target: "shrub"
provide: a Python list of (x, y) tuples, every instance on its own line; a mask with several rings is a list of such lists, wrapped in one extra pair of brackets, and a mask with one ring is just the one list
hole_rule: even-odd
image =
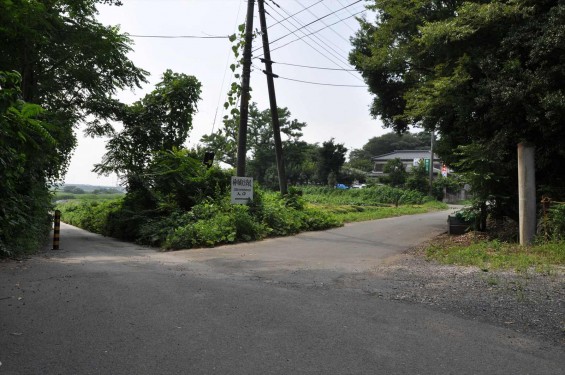
[(543, 236), (545, 240), (554, 240), (556, 241), (565, 240), (565, 204), (555, 204), (548, 210), (547, 214), (542, 217), (539, 225), (540, 229), (539, 231)]

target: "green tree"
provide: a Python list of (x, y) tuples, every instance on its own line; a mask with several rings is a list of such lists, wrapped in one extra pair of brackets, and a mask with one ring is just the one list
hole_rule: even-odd
[(383, 172), (387, 174), (385, 181), (391, 185), (395, 187), (399, 187), (404, 185), (406, 181), (407, 175), (406, 169), (400, 158), (396, 158), (388, 161), (383, 168)]
[(0, 177), (0, 197), (0, 257), (15, 255), (19, 253), (37, 251), (50, 227), (48, 216), (51, 197), (48, 187), (58, 179), (61, 162), (58, 152), (58, 130), (47, 121), (48, 117), (43, 109), (38, 105), (27, 103), (19, 99), (21, 95), (20, 83), (21, 77), (17, 72), (0, 72)]
[[(18, 224), (5, 230), (2, 235), (15, 239), (21, 238), (15, 230), (26, 231), (26, 237), (19, 243), (11, 241), (9, 251), (30, 251), (40, 240), (34, 237), (50, 226), (46, 219), (50, 208), (49, 187), (63, 179), (73, 149), (76, 145), (75, 128), (84, 122), (90, 135), (109, 131), (108, 121), (113, 118), (116, 103), (113, 97), (118, 90), (139, 86), (145, 79), (145, 72), (134, 65), (126, 56), (130, 51), (131, 40), (120, 32), (118, 28), (104, 26), (95, 20), (97, 2), (119, 5), (119, 1), (63, 0), (0, 0), (0, 75), (2, 136), (0, 140), (2, 155), (3, 198), (0, 204), (6, 222)], [(22, 206), (15, 212), (16, 203)], [(29, 230), (40, 226), (43, 230)], [(41, 226), (35, 218), (41, 218)]]
[[(565, 96), (562, 83), (565, 79), (565, 62), (562, 58), (565, 35), (562, 31), (565, 15), (565, 3), (553, 0), (445, 1), (411, 1), (375, 1), (368, 7), (376, 12), (379, 23), (361, 20), (361, 29), (354, 39), (354, 49), (350, 56), (351, 61), (363, 75), (375, 97), (370, 113), (382, 117), (384, 124), (402, 132), (412, 125), (440, 132), (438, 152), (445, 162), (454, 166), (459, 160), (458, 169), (472, 172), (471, 165), (476, 165), (478, 160), (470, 160), (472, 155), (500, 162), (488, 164), (491, 168), (483, 174), (484, 181), (480, 183), (475, 179), (475, 192), (484, 197), (491, 196), (506, 214), (515, 215), (517, 204), (516, 163), (516, 144), (525, 140), (536, 145), (536, 174), (539, 184), (551, 188), (565, 185), (565, 175), (560, 172), (565, 159), (563, 123), (565, 116)], [(486, 179), (495, 174), (499, 181)], [(472, 150), (481, 147), (483, 152), (477, 153)], [(453, 152), (460, 146), (468, 148)]]
[(328, 183), (328, 177), (332, 172), (334, 177), (338, 178), (341, 169), (345, 162), (346, 158), (347, 148), (342, 144), (335, 143), (333, 137), (330, 140), (323, 143), (318, 152), (318, 179), (320, 183), (324, 184)]
[(405, 185), (407, 189), (419, 191), (423, 194), (428, 194), (430, 185), (429, 174), (426, 169), (425, 163), (421, 159), (420, 162), (415, 166), (408, 173)]
[[(247, 174), (251, 176), (263, 186), (269, 188), (276, 188), (278, 184), (278, 178), (270, 110), (259, 110), (256, 103), (251, 103), (249, 111), (247, 151), (252, 155), (247, 162)], [(286, 108), (279, 108), (278, 112), (283, 146), (283, 152), (287, 169), (287, 178), (292, 181), (300, 180), (300, 175), (297, 171), (298, 166), (305, 162), (304, 157), (308, 147), (300, 143), (302, 130), (307, 124), (291, 118), (291, 112)], [(239, 122), (239, 116), (235, 116), (224, 120), (223, 127), (213, 134), (203, 136), (201, 141), (207, 149), (214, 150), (218, 155), (218, 159), (230, 165), (235, 167), (237, 148), (237, 130)]]
[(103, 158), (101, 163), (95, 165), (94, 171), (100, 174), (108, 174), (113, 172), (123, 177), (129, 194), (148, 192), (150, 188), (151, 180), (148, 175), (148, 168), (157, 153), (163, 151), (170, 151), (182, 148), (192, 127), (192, 118), (197, 109), (197, 103), (200, 98), (201, 84), (195, 77), (177, 73), (168, 70), (163, 74), (162, 81), (157, 84), (155, 90), (148, 94), (142, 99), (130, 105), (120, 105), (116, 111), (115, 118), (123, 124), (123, 129), (109, 140), (106, 146), (107, 151)]

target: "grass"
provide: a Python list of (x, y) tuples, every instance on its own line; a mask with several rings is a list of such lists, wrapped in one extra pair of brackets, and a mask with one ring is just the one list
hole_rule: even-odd
[(101, 201), (113, 199), (121, 197), (125, 195), (125, 193), (106, 193), (94, 194), (90, 193), (78, 194), (60, 191), (56, 191), (52, 199), (54, 202), (75, 200), (80, 201), (80, 200), (85, 201)]
[(312, 204), (310, 205), (323, 211), (334, 215), (343, 222), (355, 222), (373, 220), (406, 215), (411, 215), (424, 213), (436, 210), (447, 209), (446, 205), (440, 202), (431, 201), (420, 205), (402, 205), (397, 207), (385, 205), (373, 206), (347, 205), (325, 204)]
[(475, 243), (465, 244), (456, 243), (451, 239), (430, 245), (426, 250), (426, 255), (429, 259), (433, 259), (445, 264), (450, 264), (466, 266), (475, 266), (485, 271), (492, 269), (513, 269), (519, 272), (526, 272), (532, 268), (541, 273), (551, 273), (553, 266), (565, 266), (565, 241), (550, 242), (526, 247), (513, 243), (504, 243), (497, 240), (481, 240)]

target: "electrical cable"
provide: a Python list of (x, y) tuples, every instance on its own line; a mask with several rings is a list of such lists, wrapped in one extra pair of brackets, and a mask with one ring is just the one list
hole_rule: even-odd
[[(357, 71), (354, 69), (348, 69), (336, 68), (322, 67), (306, 65), (295, 64), (276, 61), (271, 61), (271, 63), (275, 64), (292, 66), (313, 69), (325, 70), (338, 71)], [(265, 63), (265, 59), (261, 58), (260, 60)]]
[[(344, 23), (351, 31), (355, 33), (357, 31), (354, 29), (348, 24), (346, 23)], [(339, 0), (337, 0), (338, 4), (341, 4), (339, 5), (343, 6), (343, 3)], [(322, 4), (329, 10), (331, 10), (326, 4)], [(352, 12), (348, 9), (347, 8), (347, 12), (351, 14), (352, 16)]]
[[(347, 61), (340, 56), (330, 51), (325, 47), (315, 40), (312, 39), (311, 41), (316, 44), (321, 48), (334, 57), (332, 58), (331, 58), (309, 43), (303, 39), (298, 38), (301, 40), (310, 47), (337, 66), (341, 68), (344, 68), (343, 64), (349, 65)], [(335, 58), (339, 59), (337, 60), (343, 59), (344, 62), (339, 62), (341, 63), (336, 62)], [(283, 27), (287, 28), (287, 30), (291, 30), (288, 27), (283, 24)], [(352, 73), (348, 73), (350, 74), (356, 78), (360, 79), (354, 75)], [(296, 34), (296, 31), (290, 31), (295, 34)], [(306, 32), (302, 31), (301, 32), (305, 34), (305, 33)], [(335, 50), (333, 51), (337, 53)], [(261, 57), (262, 55), (258, 56)], [(272, 51), (275, 49), (271, 50)]]
[(185, 35), (150, 35), (130, 34), (125, 34), (129, 37), (138, 38), (148, 38), (171, 39), (229, 39), (229, 36), (207, 36)]
[[(364, 0), (358, 0), (353, 3), (348, 5), (333, 12), (325, 15), (314, 20), (310, 22), (302, 27), (300, 28), (304, 28), (321, 20), (344, 9), (354, 5)], [(284, 35), (270, 42), (270, 44), (272, 44), (293, 34), (293, 31), (289, 33)], [(295, 32), (300, 30), (301, 29), (296, 29)]]
[[(367, 88), (369, 86), (365, 85), (360, 85), (340, 84), (326, 83), (309, 81), (290, 78), (281, 76), (273, 73), (271, 77), (275, 78), (307, 84), (318, 85), (326, 86), (341, 87)], [(266, 71), (261, 68), (256, 66), (257, 65), (252, 65), (252, 67), (263, 72), (266, 76), (268, 74)]]
[[(281, 23), (282, 22), (286, 21), (286, 20), (295, 16), (318, 4), (324, 1), (325, 0), (319, 0), (319, 1), (315, 3), (310, 5), (304, 9), (300, 11), (288, 16), (288, 17), (273, 24), (267, 27), (267, 29), (268, 29)], [(280, 6), (273, 1), (272, 1), (276, 6), (280, 8)]]
[[(344, 63), (338, 63), (333, 59), (329, 57), (318, 49), (303, 39), (305, 36), (299, 38), (295, 40), (302, 40), (302, 42), (306, 44), (335, 65), (342, 69), (347, 70), (342, 64), (349, 65), (348, 61), (344, 59), (338, 55), (337, 58), (339, 59), (343, 59)], [(335, 58), (336, 58), (336, 55), (323, 46), (321, 46), (317, 41), (313, 40), (312, 41), (327, 52)], [(351, 72), (347, 72), (352, 76), (363, 83), (362, 79)], [(275, 48), (270, 51), (273, 51), (282, 47), (282, 46)], [(282, 25), (289, 30), (285, 25)], [(305, 34), (304, 30), (301, 32)], [(292, 32), (296, 34), (296, 31)], [(338, 53), (335, 50), (333, 51)], [(261, 55), (257, 57), (261, 57)]]
[[(337, 54), (343, 53), (348, 54), (343, 49), (332, 41), (325, 38), (320, 35), (316, 35), (315, 38), (325, 45)], [(309, 32), (309, 36), (317, 33), (311, 33), (309, 28), (305, 28), (304, 30), (300, 30), (301, 33), (305, 33), (305, 31)], [(304, 25), (297, 17), (293, 20), (300, 26)], [(291, 25), (297, 29), (300, 29), (296, 25), (288, 21)], [(284, 8), (280, 8), (283, 13), (288, 14), (288, 13)], [(318, 17), (318, 16), (310, 11), (310, 12), (314, 17)], [(344, 39), (347, 43), (349, 46), (349, 41)], [(327, 24), (322, 21), (321, 22), (327, 26)], [(329, 44), (333, 45), (335, 48), (331, 47)], [(336, 51), (337, 48), (340, 52)], [(331, 30), (336, 32), (333, 29)], [(321, 30), (325, 28), (319, 29)], [(293, 33), (295, 35), (297, 34)]]
[[(337, 36), (348, 43), (350, 42), (342, 36), (344, 35), (338, 34), (335, 30), (331, 29)], [(309, 13), (315, 17), (319, 17), (315, 13), (310, 10), (308, 10)], [(294, 0), (295, 2), (304, 8), (304, 5), (299, 2), (298, 0)], [(333, 10), (328, 7), (325, 3), (321, 4), (324, 5), (330, 12), (333, 11)], [(323, 25), (327, 26), (328, 25), (324, 22), (326, 21), (320, 21)]]
[[(219, 108), (222, 96), (222, 92), (224, 88), (224, 86), (226, 75), (229, 65), (230, 61), (230, 57), (232, 53), (231, 49), (227, 56), (226, 63), (226, 67), (225, 67), (221, 85), (220, 92), (218, 98), (217, 106), (215, 112), (213, 121), (211, 134), (213, 134), (214, 133), (215, 125), (217, 119), (218, 109)], [(237, 26), (241, 9), (241, 6), (243, 2), (243, 0), (241, 0), (239, 5), (235, 23), (234, 27), (237, 31)], [(222, 116), (226, 108), (221, 107), (223, 108), (222, 114)]]
[(366, 11), (363, 10), (343, 19), (341, 19), (332, 24), (326, 26), (322, 28), (308, 34), (303, 35), (303, 36), (289, 42), (285, 43), (285, 44), (272, 49), (271, 51), (274, 51), (284, 47), (297, 41), (309, 36), (317, 33), (325, 29), (343, 21), (347, 19), (355, 16)]

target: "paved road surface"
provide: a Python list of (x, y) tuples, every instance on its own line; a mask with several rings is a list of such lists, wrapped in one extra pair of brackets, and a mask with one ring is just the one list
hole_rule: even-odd
[(63, 224), (60, 252), (49, 251), (25, 262), (0, 262), (0, 374), (370, 374), (565, 374), (564, 349), (509, 330), (427, 309), (423, 306), (384, 300), (348, 286), (343, 280), (369, 270), (413, 245), (445, 230), (446, 212), (354, 224), (338, 229), (227, 247), (164, 253), (91, 234)]

